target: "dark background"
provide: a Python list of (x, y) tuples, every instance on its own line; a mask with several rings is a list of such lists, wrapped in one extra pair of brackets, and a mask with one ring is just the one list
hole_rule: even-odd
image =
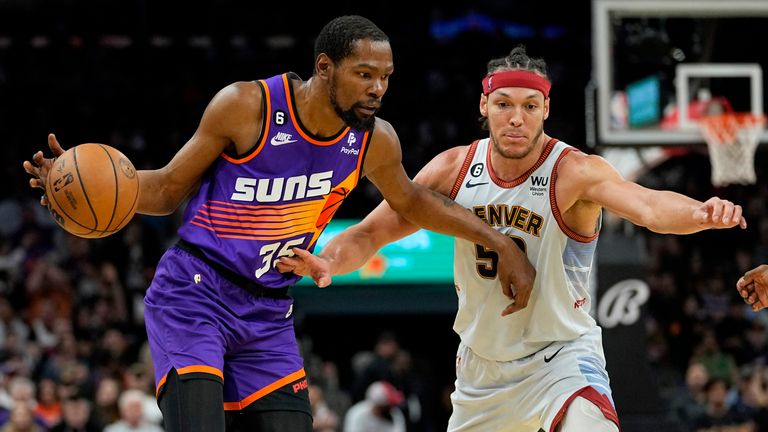
[[(20, 163), (45, 146), (47, 133), (54, 132), (65, 149), (84, 142), (103, 142), (119, 148), (141, 169), (161, 168), (191, 136), (209, 99), (220, 89), (233, 82), (255, 80), (291, 70), (308, 79), (313, 65), (313, 39), (327, 21), (342, 14), (361, 14), (373, 20), (391, 39), (396, 69), (379, 115), (393, 124), (402, 142), (404, 165), (411, 176), (437, 153), (484, 136), (477, 123), (480, 83), (490, 59), (504, 56), (521, 42), (532, 56), (546, 59), (553, 84), (547, 133), (589, 153), (595, 151), (585, 145), (585, 89), (592, 73), (591, 5), (588, 1), (552, 2), (484, 1), (452, 6), (437, 1), (415, 2), (404, 7), (390, 3), (316, 2), (309, 6), (284, 2), (211, 1), (207, 2), (0, 0), (0, 145), (2, 169), (0, 203), (22, 203), (21, 220), (4, 219), (0, 248), (6, 253), (21, 245), (30, 257), (18, 278), (2, 278), (3, 296), (11, 300), (19, 315), (34, 319), (34, 299), (25, 290), (24, 276), (33, 273), (38, 257), (66, 241), (46, 216), (32, 210), (41, 192), (30, 189)], [(453, 286), (332, 287), (318, 293), (297, 289), (296, 324), (312, 377), (315, 360), (336, 363), (342, 389), (353, 391), (354, 381), (351, 359), (358, 351), (371, 349), (382, 332), (392, 332), (412, 356), (425, 416), (431, 417), (412, 430), (442, 430), (446, 417), (445, 392), (453, 382), (454, 354), (459, 340), (451, 329), (455, 308)], [(768, 239), (768, 224), (763, 216), (768, 189), (760, 160), (758, 185), (715, 189), (708, 183), (708, 160), (700, 151), (667, 162), (640, 180), (651, 187), (679, 190), (702, 200), (717, 194), (745, 204), (750, 202), (750, 230), (736, 234), (691, 236), (673, 241), (666, 236), (650, 236), (646, 255), (653, 301), (649, 308), (657, 333), (640, 326), (631, 331), (663, 339), (669, 357), (649, 352), (649, 363), (657, 375), (671, 375), (666, 389), (678, 387), (696, 342), (665, 332), (681, 321), (683, 300), (693, 297), (700, 302), (702, 313), (682, 324), (719, 323), (722, 303), (732, 300), (732, 285), (743, 270), (768, 258), (760, 242)], [(129, 304), (141, 296), (160, 254), (173, 240), (179, 214), (164, 218), (136, 216), (141, 253), (138, 259), (129, 254), (138, 246), (120, 235), (88, 242), (90, 265), (110, 261), (117, 262)], [(653, 35), (624, 41), (616, 54), (624, 60), (619, 79), (628, 82), (658, 68), (669, 67), (668, 50)], [(376, 190), (365, 180), (335, 215), (339, 218), (361, 218), (381, 200)], [(607, 234), (627, 235), (644, 244), (647, 233), (606, 222), (601, 247), (608, 256), (618, 251)], [(717, 45), (732, 49), (730, 58), (744, 59), (748, 41), (735, 32)], [(133, 322), (119, 324), (137, 346), (145, 335), (133, 307)], [(632, 430), (632, 400), (616, 404), (627, 430)], [(337, 300), (333, 310), (303, 309), (302, 302), (322, 301)], [(709, 279), (722, 283), (715, 302), (711, 291), (701, 292)], [(658, 426), (665, 414), (657, 412), (639, 422)], [(677, 285), (673, 290), (657, 282), (672, 273)], [(102, 336), (94, 329), (95, 336), (79, 334), (81, 345)], [(81, 278), (68, 260), (57, 264)], [(344, 311), (345, 302), (364, 304)], [(657, 30), (659, 22), (639, 23)], [(621, 395), (634, 394), (632, 388), (623, 388)], [(27, 244), (30, 231), (38, 243)], [(699, 258), (697, 270), (687, 261)], [(609, 370), (612, 375), (635, 373)]]

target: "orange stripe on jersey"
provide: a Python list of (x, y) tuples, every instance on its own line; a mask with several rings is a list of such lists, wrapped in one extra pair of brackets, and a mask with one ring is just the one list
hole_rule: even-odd
[(253, 393), (239, 402), (224, 402), (224, 409), (228, 411), (237, 410), (241, 410), (257, 400), (282, 387), (306, 376), (305, 370), (302, 367), (302, 369), (276, 381), (270, 384), (258, 391)]
[(204, 204), (203, 207), (210, 210), (239, 215), (246, 215), (269, 216), (267, 215), (278, 216), (291, 215), (309, 211), (313, 211), (321, 206), (322, 199), (318, 199), (311, 201), (305, 202), (301, 205), (279, 206), (253, 206), (248, 209), (235, 209), (217, 205), (213, 206), (209, 204)]
[(335, 139), (328, 141), (322, 141), (311, 137), (305, 133), (303, 128), (297, 120), (294, 110), (294, 102), (290, 88), (290, 81), (287, 74), (282, 76), (285, 91), (287, 104), (289, 108), (290, 116), (292, 122), (295, 128), (302, 137), (302, 138), (312, 144), (322, 146), (329, 146), (337, 143), (349, 132), (350, 128), (346, 127)]
[(197, 221), (198, 223), (205, 223), (213, 231), (217, 233), (231, 233), (242, 234), (254, 237), (258, 236), (266, 240), (277, 238), (281, 238), (296, 234), (312, 231), (313, 226), (309, 225), (298, 226), (279, 230), (259, 230), (240, 228), (232, 228), (215, 224), (210, 220), (208, 220), (199, 216), (195, 216), (190, 222)]
[[(307, 201), (290, 203), (274, 205), (272, 204), (257, 204), (253, 205), (236, 203), (214, 200), (209, 200), (206, 205), (217, 204), (217, 205), (228, 206), (237, 208), (252, 209), (275, 209), (292, 208), (296, 208), (313, 205), (315, 204), (317, 200), (313, 201)], [(322, 198), (318, 198), (319, 201)]]
[(195, 215), (193, 219), (195, 219), (210, 223), (210, 224), (214, 229), (230, 227), (235, 227), (245, 229), (251, 229), (252, 232), (260, 232), (264, 234), (274, 234), (292, 231), (301, 230), (312, 229), (314, 220), (303, 219), (304, 223), (292, 223), (288, 222), (282, 225), (278, 224), (262, 223), (252, 223), (235, 221), (215, 220), (199, 215)]
[(222, 379), (224, 379), (222, 371), (214, 367), (205, 365), (193, 365), (177, 369), (177, 373), (180, 375), (191, 373), (206, 373), (214, 375)]
[(262, 234), (274, 234), (276, 229), (282, 228), (303, 229), (312, 230), (318, 214), (324, 201), (319, 199), (300, 207), (296, 206), (281, 209), (270, 206), (260, 210), (253, 210), (231, 209), (220, 206), (212, 206), (204, 205), (197, 213), (194, 218), (199, 219), (210, 225), (222, 225), (237, 226), (247, 228), (266, 229), (271, 231)]
[(167, 379), (167, 374), (160, 379), (160, 380), (156, 388), (156, 398), (160, 396), (159, 395), (160, 390), (164, 385)]
[(210, 226), (191, 220), (189, 223), (205, 229), (215, 233), (217, 237), (221, 238), (225, 238), (247, 240), (275, 240), (275, 238), (268, 236), (259, 236), (245, 235), (223, 234), (218, 232)]
[(561, 230), (565, 235), (572, 239), (582, 243), (588, 243), (598, 238), (599, 230), (589, 236), (585, 236), (577, 233), (568, 227), (563, 219), (562, 214), (557, 204), (556, 191), (556, 186), (558, 175), (558, 167), (563, 158), (572, 151), (579, 151), (574, 148), (566, 148), (561, 153), (555, 163), (551, 175), (550, 194), (550, 205), (553, 215)]
[[(305, 213), (315, 214), (316, 212), (310, 210), (299, 212), (290, 213), (278, 216), (274, 215), (265, 216), (261, 215), (246, 216), (244, 215), (233, 215), (200, 209), (198, 212), (201, 215), (217, 218), (244, 221), (248, 221), (260, 223), (292, 223), (303, 218), (300, 216)], [(295, 217), (287, 217), (285, 216), (297, 216)]]
[(477, 139), (469, 147), (467, 154), (459, 172), (449, 196), (450, 199), (455, 200), (456, 197), (460, 189), (467, 172), (468, 172), (479, 142)]
[(258, 144), (256, 149), (242, 159), (234, 158), (222, 153), (221, 157), (232, 163), (241, 164), (250, 161), (260, 152), (267, 140), (269, 130), (269, 126), (271, 122), (271, 100), (268, 86), (264, 80), (259, 80), (260, 83), (264, 92), (265, 106), (266, 111), (263, 116), (264, 120), (264, 129), (262, 132), (262, 139)]
[[(218, 377), (223, 380), (224, 379), (222, 371), (217, 368), (205, 365), (193, 365), (177, 369), (176, 370), (179, 376), (180, 375), (191, 373), (205, 373), (217, 376)], [(157, 386), (156, 391), (156, 398), (159, 394), (159, 392), (166, 382), (168, 374), (166, 373), (160, 380)]]
[(222, 226), (213, 224), (211, 221), (196, 215), (190, 222), (214, 232), (219, 236), (226, 233), (233, 233), (242, 235), (242, 238), (250, 238), (254, 240), (267, 240), (278, 239), (301, 233), (311, 232), (314, 226), (308, 225), (296, 226), (288, 229), (272, 230), (258, 230), (235, 228), (222, 227)]

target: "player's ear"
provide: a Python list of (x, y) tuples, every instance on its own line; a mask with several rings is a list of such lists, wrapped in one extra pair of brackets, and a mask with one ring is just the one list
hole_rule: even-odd
[(550, 99), (548, 96), (544, 101), (544, 117), (542, 117), (546, 120), (548, 118), (550, 109)]
[(488, 112), (487, 108), (488, 98), (485, 94), (481, 94), (480, 97), (479, 108), (480, 112), (483, 117), (488, 117)]
[(329, 57), (325, 53), (321, 53), (317, 58), (315, 64), (315, 74), (322, 78), (328, 78), (331, 70), (332, 63)]

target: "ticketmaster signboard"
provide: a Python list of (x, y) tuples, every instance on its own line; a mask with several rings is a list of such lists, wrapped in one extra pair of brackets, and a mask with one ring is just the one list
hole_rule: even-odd
[[(420, 230), (415, 233), (398, 241), (385, 246), (362, 268), (350, 274), (333, 276), (333, 285), (346, 284), (387, 284), (420, 283), (428, 284), (453, 283), (453, 238), (448, 236), (424, 230)], [(343, 220), (332, 220), (319, 238), (314, 253), (319, 253), (329, 240), (347, 227), (359, 221)], [(313, 285), (312, 279), (306, 277), (301, 279), (298, 285)]]

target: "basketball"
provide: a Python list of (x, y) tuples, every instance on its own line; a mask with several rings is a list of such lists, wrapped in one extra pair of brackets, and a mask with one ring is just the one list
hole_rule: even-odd
[(109, 236), (123, 228), (134, 216), (138, 201), (138, 176), (132, 162), (117, 149), (104, 144), (86, 143), (71, 148), (57, 158), (48, 174), (45, 188), (48, 204), (48, 210), (58, 225), (71, 234), (85, 238), (97, 238)]

